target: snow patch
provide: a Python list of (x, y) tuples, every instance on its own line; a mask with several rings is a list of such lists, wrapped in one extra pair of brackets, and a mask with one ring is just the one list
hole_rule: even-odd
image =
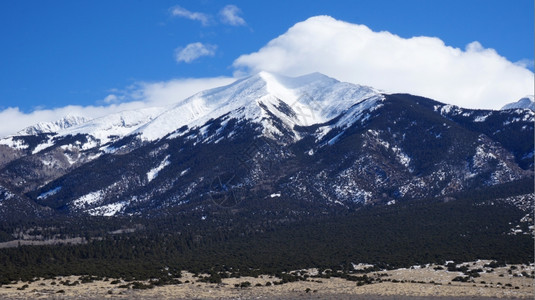
[(404, 166), (407, 168), (408, 168), (411, 161), (411, 158), (401, 150), (402, 149), (396, 146), (394, 146), (391, 148), (395, 154), (398, 161), (399, 162)]
[(87, 213), (92, 216), (113, 216), (117, 214), (118, 212), (122, 211), (127, 204), (126, 200), (120, 202), (112, 203), (87, 210), (86, 213)]
[(330, 132), (332, 128), (329, 126), (322, 126), (317, 129), (315, 133), (316, 138), (316, 142), (317, 142), (323, 138), (326, 134)]
[(341, 132), (327, 142), (330, 145), (332, 145), (336, 143), (342, 135), (345, 132), (343, 131)]
[(85, 195), (73, 201), (72, 203), (75, 207), (80, 209), (98, 202), (102, 200), (104, 195), (105, 194), (101, 191), (97, 191)]
[(473, 164), (475, 168), (480, 168), (484, 166), (488, 161), (488, 160), (492, 160), (496, 159), (496, 156), (492, 153), (490, 152), (488, 148), (485, 144), (480, 144), (476, 149), (476, 154), (472, 157)]
[(149, 182), (150, 182), (157, 177), (159, 172), (163, 169), (170, 164), (169, 157), (171, 156), (167, 155), (163, 161), (156, 167), (150, 170), (147, 174), (147, 178)]
[(81, 146), (82, 151), (83, 150), (87, 150), (95, 148), (99, 146), (99, 143), (95, 139), (90, 136), (86, 139), (89, 140)]
[(486, 114), (488, 115), (477, 116), (474, 120), (474, 122), (483, 122), (492, 114)]
[(18, 150), (24, 150), (28, 148), (30, 146), (26, 144), (25, 144), (23, 140), (17, 139), (12, 138), (14, 137), (7, 137), (3, 139), (0, 139), (0, 145), (5, 145), (11, 148)]
[(440, 110), (441, 115), (446, 115), (453, 114), (457, 115), (463, 113), (463, 111), (460, 107), (453, 105), (444, 105)]
[(41, 152), (41, 151), (46, 149), (54, 145), (54, 144), (51, 138), (47, 142), (40, 144), (33, 149), (32, 154), (35, 154)]
[(97, 154), (89, 155), (87, 158), (88, 161), (90, 161), (94, 160), (98, 158), (103, 154), (101, 153), (95, 153)]
[(63, 188), (60, 186), (41, 194), (36, 198), (39, 200), (45, 199), (51, 196), (56, 194)]

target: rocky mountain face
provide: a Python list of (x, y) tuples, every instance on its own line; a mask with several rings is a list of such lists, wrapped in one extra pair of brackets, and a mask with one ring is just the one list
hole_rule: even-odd
[(533, 139), (535, 114), (529, 110), (470, 110), (407, 94), (383, 94), (372, 88), (341, 82), (318, 73), (295, 78), (260, 73), (227, 86), (201, 92), (170, 107), (128, 111), (92, 120), (78, 119), (72, 122), (60, 122), (54, 126), (38, 126), (0, 140), (0, 214), (4, 219), (11, 218), (49, 216), (57, 214), (78, 215), (158, 215), (172, 210), (197, 211), (215, 209), (285, 209), (301, 213), (368, 205), (379, 205), (424, 198), (448, 199), (459, 192), (533, 178)]

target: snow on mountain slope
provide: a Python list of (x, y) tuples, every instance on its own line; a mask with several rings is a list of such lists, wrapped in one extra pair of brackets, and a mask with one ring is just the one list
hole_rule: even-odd
[(126, 136), (133, 132), (139, 127), (154, 119), (158, 115), (165, 111), (165, 107), (153, 107), (130, 111), (125, 111), (108, 115), (100, 118), (95, 119), (80, 125), (69, 128), (60, 132), (60, 136), (83, 134), (89, 135), (99, 140), (99, 144), (103, 145), (118, 138)]
[(142, 139), (150, 141), (160, 139), (186, 125), (190, 128), (200, 127), (211, 119), (215, 119), (228, 114), (228, 118), (251, 121), (262, 124), (266, 133), (278, 132), (266, 121), (270, 114), (281, 120), (292, 131), (295, 125), (306, 126), (327, 122), (360, 101), (374, 97), (381, 97), (377, 91), (369, 87), (340, 82), (334, 79), (318, 73), (292, 78), (264, 72), (255, 75), (237, 81), (227, 86), (204, 91), (182, 101), (150, 122), (136, 130)]
[[(90, 119), (80, 116), (74, 116), (68, 115), (59, 120), (51, 122), (41, 122), (36, 124), (32, 126), (27, 127), (21, 130), (15, 134), (0, 139), (0, 145), (5, 145), (13, 149), (20, 150), (24, 150), (29, 148), (29, 145), (22, 139), (19, 137), (33, 136), (41, 134), (51, 134), (59, 132), (68, 128), (82, 124), (89, 121)], [(48, 141), (40, 145), (38, 145), (39, 149), (32, 151), (35, 153), (45, 148), (49, 147), (52, 144)]]
[(81, 116), (76, 116), (68, 115), (59, 120), (52, 122), (41, 122), (35, 125), (26, 128), (16, 133), (16, 135), (20, 136), (41, 134), (44, 133), (56, 133), (62, 130), (88, 122), (91, 119)]
[(529, 109), (533, 111), (535, 111), (535, 106), (534, 95), (529, 95), (523, 98), (522, 98), (516, 102), (511, 103), (507, 104), (501, 108), (501, 110), (514, 109)]
[(87, 135), (88, 137), (86, 142), (82, 144), (78, 141), (75, 146), (81, 150), (86, 150), (101, 146), (131, 134), (134, 130), (152, 120), (167, 109), (164, 107), (153, 107), (136, 110), (119, 112), (91, 120), (83, 117), (72, 116), (68, 116), (54, 122), (40, 123), (22, 130), (15, 135), (0, 139), (0, 145), (6, 145), (14, 149), (22, 150), (28, 149), (29, 145), (20, 137), (42, 134), (45, 133), (50, 134), (31, 149), (32, 154), (38, 153), (55, 145), (58, 139), (64, 138), (68, 136)]
[(165, 107), (151, 107), (153, 108), (148, 108), (130, 111), (125, 111), (112, 114), (92, 120), (83, 124), (69, 128), (60, 132), (58, 136), (66, 136), (70, 135), (74, 136), (79, 134), (92, 136), (85, 144), (80, 146), (83, 150), (101, 146), (119, 139), (130, 134), (140, 126), (145, 124), (153, 119), (164, 111), (165, 111)]
[(28, 148), (29, 147), (24, 141), (17, 139), (16, 140), (13, 136), (10, 136), (0, 139), (0, 145), (4, 145), (16, 150), (24, 150)]
[(169, 154), (168, 156), (166, 156), (164, 160), (156, 167), (147, 172), (147, 178), (149, 182), (151, 181), (158, 176), (158, 173), (163, 169), (170, 164), (169, 158)]

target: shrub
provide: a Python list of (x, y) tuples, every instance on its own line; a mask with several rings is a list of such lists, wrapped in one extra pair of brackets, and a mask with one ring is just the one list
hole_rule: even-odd
[(452, 281), (465, 282), (467, 282), (469, 279), (469, 277), (458, 276), (454, 278), (453, 277)]

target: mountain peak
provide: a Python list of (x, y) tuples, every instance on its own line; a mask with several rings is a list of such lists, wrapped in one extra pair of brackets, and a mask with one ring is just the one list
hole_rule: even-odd
[[(141, 134), (142, 139), (149, 140), (159, 139), (185, 125), (191, 128), (203, 126), (209, 119), (216, 119), (228, 113), (228, 117), (241, 120), (247, 119), (265, 125), (265, 120), (275, 116), (279, 118), (291, 129), (295, 125), (309, 125), (323, 123), (333, 118), (351, 106), (365, 99), (380, 95), (377, 91), (371, 88), (354, 84), (341, 82), (320, 73), (313, 73), (297, 77), (289, 77), (263, 71), (251, 76), (240, 79), (229, 85), (208, 90), (201, 92), (181, 101), (172, 108), (144, 126), (140, 127), (136, 132)], [(281, 112), (281, 109), (291, 111)]]
[(277, 84), (283, 86), (288, 89), (298, 89), (307, 87), (311, 85), (330, 85), (340, 82), (335, 79), (318, 72), (303, 75), (295, 77), (290, 77), (264, 71), (257, 74), (252, 76), (253, 77), (257, 76), (263, 80), (269, 85), (270, 84), (272, 85)]
[(501, 108), (501, 110), (514, 109), (531, 109), (529, 110), (535, 111), (535, 106), (534, 95), (528, 95), (515, 102), (507, 104)]

